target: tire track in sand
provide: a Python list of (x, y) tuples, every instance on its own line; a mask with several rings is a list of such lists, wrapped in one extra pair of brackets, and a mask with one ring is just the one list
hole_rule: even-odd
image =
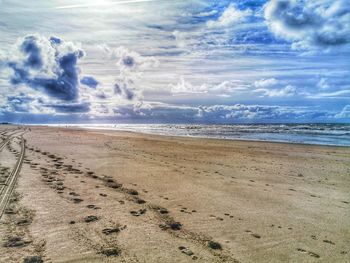
[(13, 191), (15, 187), (18, 176), (22, 166), (23, 161), (25, 154), (25, 141), (22, 133), (21, 140), (21, 153), (16, 163), (15, 167), (12, 171), (8, 179), (5, 184), (1, 189), (0, 194), (0, 221), (2, 217), (7, 206), (9, 202)]

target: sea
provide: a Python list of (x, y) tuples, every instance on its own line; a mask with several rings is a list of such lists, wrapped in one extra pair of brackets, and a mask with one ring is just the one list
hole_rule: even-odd
[(85, 128), (90, 129), (100, 129), (126, 131), (160, 135), (189, 137), (210, 138), (232, 140), (240, 140), (263, 141), (277, 142), (296, 143), (320, 145), (345, 146), (350, 146), (350, 123), (348, 124), (244, 124), (222, 125), (164, 124), (61, 124), (56, 126)]

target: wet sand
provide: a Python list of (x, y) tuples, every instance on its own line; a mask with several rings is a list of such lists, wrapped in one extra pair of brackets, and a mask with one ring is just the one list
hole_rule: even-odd
[[(29, 259), (46, 262), (350, 262), (350, 148), (259, 142), (232, 141), (208, 139), (169, 137), (123, 132), (41, 127), (31, 127), (24, 135), (26, 142), (24, 161), (12, 199), (0, 223), (0, 262), (23, 262)], [(0, 164), (5, 174), (13, 168), (21, 150), (19, 138), (13, 140), (0, 152)], [(1, 125), (0, 132), (13, 127)]]

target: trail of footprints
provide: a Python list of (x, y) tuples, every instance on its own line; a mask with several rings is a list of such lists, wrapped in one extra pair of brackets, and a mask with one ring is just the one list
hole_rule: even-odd
[[(182, 224), (171, 217), (168, 210), (162, 207), (149, 204), (143, 199), (139, 197), (138, 190), (126, 188), (110, 176), (100, 176), (86, 168), (82, 171), (80, 162), (78, 165), (81, 168), (75, 168), (75, 166), (70, 164), (65, 164), (64, 158), (40, 150), (36, 148), (26, 147), (34, 153), (39, 154), (39, 158), (44, 157), (52, 164), (50, 168), (43, 167), (38, 163), (33, 161), (27, 157), (24, 159), (24, 163), (28, 164), (31, 168), (39, 171), (42, 177), (42, 180), (58, 194), (76, 204), (82, 204), (84, 200), (75, 190), (65, 186), (64, 182), (67, 175), (73, 175), (77, 178), (84, 176), (103, 182), (104, 186), (125, 194), (125, 200), (119, 200), (119, 204), (125, 204), (125, 201), (133, 202), (141, 206), (141, 209), (129, 211), (131, 216), (139, 217), (145, 214), (149, 210), (156, 213), (160, 221), (159, 227), (164, 230), (178, 237), (187, 239), (204, 245), (209, 248), (214, 255), (218, 256), (224, 261), (239, 262), (228, 254), (223, 252), (221, 244), (214, 241), (209, 238), (184, 230)], [(108, 236), (112, 236), (126, 229), (127, 225), (114, 225), (103, 229), (102, 234)], [(108, 257), (120, 255), (121, 251), (118, 247), (101, 247), (98, 252)], [(181, 246), (177, 249), (182, 253), (190, 257), (194, 260), (199, 259), (189, 248)], [(210, 218), (221, 221), (225, 219), (236, 219), (233, 215), (226, 213), (222, 216), (210, 215)], [(19, 244), (19, 246), (25, 246), (27, 242), (17, 237), (13, 237), (8, 240), (9, 244)], [(83, 218), (82, 221), (88, 224), (98, 221), (100, 218), (94, 215), (90, 215)], [(315, 258), (321, 258), (318, 254), (301, 248), (297, 248), (298, 252), (303, 253)], [(9, 168), (4, 167), (0, 167), (0, 184), (9, 172)], [(180, 212), (188, 214), (192, 214), (198, 212), (179, 205)], [(247, 229), (246, 233), (257, 239), (263, 238), (262, 236)], [(91, 204), (85, 206), (93, 211), (102, 208)], [(19, 156), (19, 152), (12, 148), (9, 143), (8, 147), (12, 153)], [(336, 244), (330, 240), (324, 238), (323, 242), (332, 245)], [(106, 193), (100, 193), (100, 197), (107, 197)], [(71, 221), (67, 223), (74, 225), (76, 221)], [(167, 197), (159, 196), (164, 199), (169, 200)], [(6, 212), (11, 213), (10, 207)], [(143, 189), (144, 194), (149, 191)], [(348, 254), (345, 250), (341, 254)], [(311, 236), (312, 239), (316, 239), (316, 236)], [(82, 179), (80, 183), (86, 183)], [(71, 161), (75, 164), (75, 159)], [(27, 224), (24, 219), (23, 224)], [(274, 224), (269, 227), (275, 227)], [(276, 228), (282, 228), (280, 225)], [(345, 200), (343, 203), (348, 204)], [(216, 173), (222, 176), (219, 172)], [(243, 220), (239, 217), (238, 220)], [(251, 180), (252, 183), (256, 182)]]
[[(56, 155), (40, 150), (36, 148), (28, 147), (29, 150), (45, 157), (52, 164), (52, 168), (41, 167), (39, 164), (26, 157), (24, 162), (30, 165), (31, 168), (39, 171), (42, 177), (42, 180), (58, 194), (62, 197), (67, 199), (76, 204), (80, 204), (84, 203), (84, 199), (73, 189), (69, 188), (64, 184), (65, 178), (69, 173), (77, 178), (81, 175), (103, 182), (104, 186), (115, 190), (125, 195), (125, 200), (119, 200), (119, 204), (123, 204), (127, 201), (135, 203), (141, 206), (141, 209), (129, 211), (131, 216), (139, 217), (145, 214), (149, 210), (155, 213), (160, 222), (159, 226), (162, 230), (167, 231), (177, 237), (201, 244), (211, 250), (213, 255), (218, 256), (222, 261), (239, 262), (228, 254), (224, 252), (221, 245), (210, 238), (199, 235), (183, 229), (183, 225), (170, 216), (169, 211), (165, 208), (147, 203), (144, 199), (140, 198), (138, 190), (125, 187), (110, 176), (100, 176), (86, 168), (84, 173), (81, 168), (76, 168), (72, 165), (65, 164), (63, 158)], [(121, 252), (119, 248), (111, 247), (106, 248), (101, 248), (98, 253), (108, 256), (118, 256)], [(128, 226), (118, 226), (116, 227), (109, 227), (102, 230), (102, 233), (107, 236), (117, 234)], [(181, 246), (179, 249), (180, 252), (190, 257), (194, 260), (199, 258), (188, 248)], [(88, 224), (98, 221), (100, 218), (94, 215), (90, 215), (83, 218), (82, 221)], [(92, 204), (85, 206), (92, 210), (102, 209)], [(106, 193), (100, 193), (100, 197), (107, 197)], [(67, 223), (73, 225), (77, 223), (73, 220)], [(149, 191), (143, 189), (144, 194)], [(86, 181), (82, 180), (79, 182), (83, 183)], [(164, 200), (169, 200), (165, 196)], [(184, 230), (184, 234), (180, 233)], [(194, 209), (192, 213), (196, 212)]]

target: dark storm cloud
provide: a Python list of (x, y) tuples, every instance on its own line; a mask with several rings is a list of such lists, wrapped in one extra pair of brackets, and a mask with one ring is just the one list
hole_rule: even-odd
[(135, 61), (133, 57), (131, 56), (124, 56), (126, 57), (122, 58), (122, 61), (125, 66), (129, 67), (133, 67), (135, 63)]
[(114, 93), (117, 95), (121, 95), (122, 94), (122, 90), (119, 84), (117, 83), (115, 83), (114, 86)]
[(13, 112), (21, 113), (25, 113), (30, 112), (30, 102), (31, 104), (34, 100), (34, 98), (26, 96), (27, 95), (21, 94), (18, 96), (8, 96), (7, 99), (7, 110), (9, 110)]
[(282, 38), (293, 41), (297, 48), (308, 48), (312, 46), (337, 46), (350, 43), (350, 6), (348, 1), (344, 0), (324, 0), (316, 1), (294, 0), (270, 0), (265, 7), (265, 18), (272, 32)]
[(124, 89), (125, 98), (129, 100), (132, 100), (133, 99), (135, 95), (134, 92), (129, 89)]
[(98, 86), (99, 82), (94, 78), (90, 76), (87, 76), (83, 77), (80, 81), (80, 83), (94, 89)]
[(62, 42), (63, 41), (59, 38), (52, 36), (51, 38), (50, 36), (50, 41), (53, 43), (57, 44), (61, 44)]
[(32, 97), (28, 97), (23, 94), (20, 94), (20, 96), (9, 96), (7, 97), (7, 101), (11, 103), (28, 103), (33, 101), (34, 99)]
[(40, 47), (37, 44), (34, 36), (27, 36), (22, 43), (20, 47), (20, 49), (23, 53), (27, 55), (27, 57), (24, 63), (24, 65), (30, 68), (39, 69), (43, 64), (42, 56)]
[(61, 39), (54, 37), (47, 39), (44, 37), (33, 35), (24, 37), (17, 50), (21, 58), (20, 60), (15, 56), (9, 58), (6, 65), (13, 70), (13, 74), (10, 79), (12, 85), (24, 84), (36, 90), (42, 91), (51, 97), (66, 101), (74, 101), (78, 99), (79, 95), (78, 84), (79, 75), (80, 71), (77, 65), (78, 60), (84, 56), (84, 52), (80, 49), (76, 47), (71, 43), (66, 43)]
[(46, 107), (53, 108), (56, 112), (61, 113), (86, 113), (90, 111), (90, 104), (88, 103), (74, 103), (72, 104), (60, 104), (56, 105), (50, 104), (43, 105)]
[(125, 98), (128, 100), (133, 100), (135, 96), (135, 93), (128, 87), (127, 83), (121, 81), (117, 81), (114, 85), (114, 94), (123, 96)]

